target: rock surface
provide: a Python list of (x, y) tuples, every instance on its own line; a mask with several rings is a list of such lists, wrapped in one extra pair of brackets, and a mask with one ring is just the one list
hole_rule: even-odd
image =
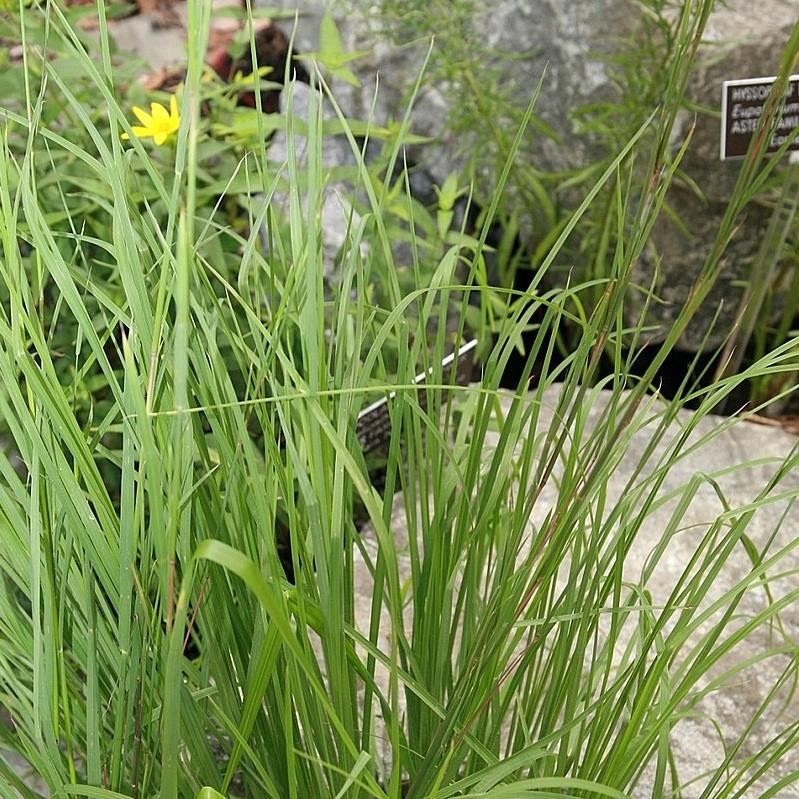
[[(501, 0), (489, 5), (476, 4), (476, 27), (480, 32), (482, 53), (498, 53), (497, 64), (476, 64), (478, 80), (482, 69), (498, 69), (509, 100), (523, 109), (546, 67), (546, 75), (536, 112), (560, 137), (558, 142), (530, 130), (522, 146), (519, 162), (545, 174), (589, 164), (593, 150), (591, 142), (575, 134), (573, 111), (587, 104), (616, 96), (603, 56), (616, 52), (640, 23), (640, 4), (627, 0)], [(739, 162), (720, 162), (718, 155), (719, 121), (713, 113), (698, 115), (696, 134), (683, 166), (689, 181), (674, 186), (667, 201), (688, 226), (688, 233), (663, 215), (651, 239), (660, 257), (642, 259), (634, 274), (637, 283), (648, 286), (659, 260), (658, 294), (666, 303), (652, 305), (647, 323), (660, 326), (651, 341), (663, 340), (707, 257), (740, 166)], [(690, 101), (712, 111), (719, 109), (721, 80), (775, 74), (780, 55), (799, 12), (799, 0), (762, 0), (755, 13), (747, 0), (718, 1), (706, 32), (707, 43), (700, 51), (697, 69), (687, 93)], [(406, 93), (419, 73), (428, 41), (392, 46), (369, 31), (367, 16), (379, 5), (365, 0), (340, 0), (332, 5), (347, 51), (365, 50), (367, 55), (350, 65), (363, 82), (359, 90), (342, 83), (333, 86), (347, 113), (362, 118), (369, 116), (377, 74), (380, 88), (374, 108), (378, 124), (404, 114)], [(422, 88), (413, 113), (414, 132), (435, 138), (432, 144), (408, 148), (411, 158), (425, 167), (440, 185), (450, 172), (463, 167), (474, 138), (452, 129), (450, 122), (467, 99), (446, 79), (433, 76)], [(690, 352), (700, 348), (720, 302), (724, 304), (718, 322), (704, 348), (713, 349), (731, 328), (741, 296), (740, 281), (747, 277), (768, 217), (765, 208), (753, 206), (726, 254), (721, 279), (679, 343)], [(263, 0), (263, 4), (283, 10), (299, 9), (296, 31), (297, 46), (310, 52), (318, 47), (320, 20), (328, 4), (322, 0)], [(522, 222), (523, 236), (533, 247), (547, 228), (528, 213)], [(512, 203), (524, 209), (524, 175), (512, 175), (506, 192)], [(627, 312), (629, 323), (638, 320), (644, 304), (641, 292), (631, 292)], [(673, 139), (678, 143), (687, 132), (694, 118), (686, 112)], [(499, 169), (487, 167), (485, 186), (489, 188)], [(700, 186), (706, 199), (698, 200), (690, 185)], [(484, 147), (489, 144), (482, 129), (478, 134)], [(294, 23), (284, 20), (280, 23), (289, 31)], [(501, 131), (510, 140), (514, 131)]]
[[(490, 195), (506, 156), (496, 137), (500, 136), (506, 146), (513, 138), (517, 122), (546, 72), (535, 114), (560, 138), (560, 144), (531, 127), (526, 134), (517, 163), (545, 172), (575, 168), (588, 160), (589, 144), (573, 134), (574, 126), (570, 114), (576, 107), (613, 95), (613, 88), (602, 59), (632, 27), (637, 14), (636, 0), (501, 0), (491, 4), (474, 3), (474, 29), (480, 35), (479, 52), (471, 52), (469, 65), (454, 67), (455, 74), (464, 68), (474, 72), (469, 78), (443, 73), (436, 55), (449, 28), (457, 28), (460, 19), (447, 17), (453, 4), (441, 2), (440, 26), (425, 32), (403, 24), (400, 11), (393, 11), (400, 20), (381, 31), (379, 8), (392, 12), (391, 3), (366, 0), (338, 0), (332, 4), (322, 0), (258, 0), (262, 5), (298, 14), (297, 18), (277, 21), (287, 33), (293, 30), (298, 50), (308, 52), (319, 50), (321, 21), (328, 7), (332, 10), (346, 51), (364, 54), (348, 65), (362, 82), (357, 88), (335, 77), (330, 84), (346, 115), (359, 120), (371, 119), (379, 126), (404, 119), (411, 93), (422, 72), (431, 42), (437, 38), (411, 113), (411, 131), (430, 140), (426, 143), (409, 145), (404, 149), (408, 162), (440, 188), (450, 174), (465, 169), (476, 151), (482, 153), (476, 174), (483, 198)], [(496, 120), (481, 112), (487, 70), (500, 72), (495, 81), (511, 110), (508, 120)], [(505, 192), (513, 207), (525, 209), (530, 199), (523, 173), (512, 173)], [(532, 245), (548, 232), (547, 223), (523, 212), (520, 224), (526, 242)], [(450, 59), (461, 57), (450, 42)], [(422, 203), (429, 203), (431, 197), (414, 194)], [(437, 14), (424, 12), (437, 23)], [(467, 40), (474, 39), (475, 33), (466, 33)]]
[[(658, 498), (669, 498), (655, 507), (642, 525), (625, 563), (625, 581), (638, 582), (647, 562), (661, 541), (671, 516), (689, 482), (701, 474), (713, 476), (731, 511), (728, 520), (757, 496), (780, 465), (797, 447), (796, 437), (781, 430), (743, 421), (710, 416), (700, 420), (682, 450), (684, 456), (673, 466), (659, 490)], [(736, 678), (703, 698), (697, 708), (673, 728), (671, 739), (685, 799), (701, 796), (709, 771), (724, 761), (725, 750), (745, 728), (792, 658), (783, 652), (742, 671)], [(705, 481), (688, 505), (677, 529), (646, 585), (655, 606), (664, 604), (705, 533), (725, 509), (712, 483)], [(771, 583), (774, 600), (795, 589), (799, 557), (796, 535), (799, 512), (787, 499), (765, 503), (754, 515), (745, 532), (760, 551), (773, 534), (770, 555), (783, 546), (796, 545), (774, 571), (786, 576)], [(662, 406), (655, 402), (642, 417), (650, 420), (633, 434), (624, 457), (609, 482), (605, 515), (622, 496), (650, 442)], [(757, 721), (740, 757), (759, 751), (776, 731), (799, 721), (799, 697), (783, 692), (785, 704), (779, 719), (772, 709)], [(714, 581), (707, 602), (722, 596), (753, 570), (743, 547), (737, 547)], [(776, 630), (763, 629), (748, 637), (719, 664), (719, 671), (777, 647)], [(365, 634), (368, 630), (372, 585), (369, 568), (360, 559), (356, 581), (358, 625)], [(799, 768), (799, 751), (794, 750), (743, 795), (753, 799), (783, 776)], [(558, 498), (557, 479), (562, 470), (558, 467), (536, 503), (527, 529), (538, 528)], [(406, 550), (400, 561), (401, 579), (407, 581), (412, 576), (407, 548), (408, 535), (401, 501), (397, 498), (391, 531)], [(680, 411), (671, 423), (649, 463), (655, 465), (691, 420), (691, 411)], [(737, 612), (743, 621), (766, 607), (767, 598), (757, 587), (745, 594)], [(538, 431), (542, 436), (551, 424), (560, 386), (553, 386), (545, 392)], [(610, 395), (602, 391), (587, 409), (586, 430), (589, 434), (600, 418)], [(799, 614), (795, 605), (784, 612), (785, 633), (795, 643), (799, 638)], [(786, 476), (773, 492), (799, 492), (799, 474)], [(633, 797), (652, 797), (652, 775), (645, 775)], [(799, 784), (795, 781), (774, 795), (784, 798), (799, 797)], [(390, 621), (384, 614), (380, 630), (386, 632), (382, 645), (388, 652)], [(489, 432), (484, 455), (488, 460), (499, 436)], [(412, 608), (405, 615), (406, 629), (411, 630)], [(376, 542), (371, 537), (366, 551), (376, 554)], [(502, 398), (503, 412), (511, 405), (507, 396)], [(716, 676), (707, 673), (703, 685)], [(644, 476), (655, 467), (645, 467)]]
[[(696, 126), (691, 145), (682, 164), (684, 172), (704, 193), (702, 201), (684, 181), (673, 186), (668, 200), (686, 224), (687, 232), (662, 215), (652, 240), (662, 259), (659, 295), (670, 304), (652, 306), (648, 321), (662, 326), (661, 340), (687, 297), (693, 282), (708, 255), (740, 170), (740, 160), (721, 161), (719, 157), (719, 121), (714, 115), (701, 114), (696, 117)], [(712, 14), (706, 32), (707, 45), (702, 50), (687, 92), (689, 100), (698, 106), (716, 110), (720, 109), (723, 80), (777, 75), (782, 53), (793, 26), (799, 18), (799, 0), (762, 0), (754, 14), (752, 4), (743, 0), (733, 0)], [(719, 305), (723, 303), (719, 323), (704, 347), (709, 350), (720, 343), (734, 320), (742, 294), (741, 282), (747, 280), (769, 217), (769, 210), (754, 202), (747, 211), (744, 221), (727, 250), (720, 279), (682, 338), (682, 348), (697, 351)], [(639, 284), (650, 285), (654, 272), (652, 261), (641, 261), (635, 279)], [(684, 114), (674, 139), (681, 142), (694, 120), (694, 116)], [(635, 320), (636, 303), (642, 301), (642, 294), (630, 294), (628, 309), (631, 321)]]
[[(114, 21), (110, 25), (110, 31), (119, 48), (128, 53), (133, 53), (144, 60), (147, 72), (154, 72), (161, 68), (184, 62), (186, 57), (185, 38), (185, 28), (177, 25), (159, 25), (157, 20), (146, 13)], [(179, 4), (173, 11), (184, 21), (187, 13), (185, 5)]]
[[(473, 64), (477, 84), (470, 95), (452, 79), (436, 74), (436, 45), (413, 109), (412, 132), (433, 139), (430, 144), (407, 147), (409, 158), (422, 164), (440, 186), (451, 172), (463, 168), (469, 159), (471, 148), (479, 144), (474, 132), (454, 131), (449, 123), (466, 105), (478, 113), (486, 70), (496, 68), (503, 93), (521, 112), (530, 100), (541, 77), (547, 73), (535, 112), (561, 139), (560, 145), (531, 129), (525, 139), (519, 160), (545, 171), (578, 167), (586, 160), (590, 146), (575, 136), (571, 113), (580, 106), (613, 96), (613, 88), (603, 60), (634, 27), (639, 15), (635, 0), (506, 0), (490, 4), (474, 4), (473, 26), (480, 36), (480, 52), (471, 56), (493, 58), (499, 66), (483, 63)], [(379, 31), (377, 17), (379, 5), (365, 0), (340, 0), (332, 5), (322, 0), (258, 0), (261, 5), (297, 14), (295, 37), (297, 49), (308, 52), (318, 51), (320, 24), (327, 7), (331, 6), (346, 51), (365, 54), (350, 65), (362, 82), (359, 88), (335, 79), (332, 87), (347, 114), (363, 120), (372, 115), (377, 125), (404, 118), (410, 92), (421, 73), (431, 40), (447, 35), (446, 30), (402, 31), (400, 23), (386, 36)], [(287, 33), (293, 29), (295, 20), (283, 19), (278, 22)], [(495, 176), (493, 168), (484, 188), (488, 191)], [(503, 130), (502, 135), (512, 140), (515, 130)], [(519, 193), (519, 187), (510, 182), (509, 191)], [(455, 21), (441, 17), (442, 26)]]
[[(530, 130), (523, 143), (518, 162), (546, 174), (589, 164), (594, 150), (590, 141), (575, 132), (573, 111), (590, 103), (614, 97), (615, 90), (603, 59), (619, 49), (640, 21), (634, 0), (533, 0), (502, 0), (474, 11), (483, 53), (499, 53), (497, 65), (475, 64), (478, 82), (483, 69), (499, 69), (507, 98), (520, 109), (527, 103), (543, 73), (547, 72), (535, 113), (560, 137), (557, 141)], [(667, 199), (685, 228), (663, 214), (651, 237), (657, 256), (645, 255), (635, 267), (634, 282), (649, 286), (658, 268), (657, 294), (663, 302), (650, 304), (646, 323), (658, 327), (651, 337), (653, 344), (663, 339), (687, 296), (709, 252), (741, 164), (718, 159), (719, 122), (713, 114), (682, 114), (673, 140), (680, 143), (695, 120), (693, 142), (682, 164), (687, 181), (676, 180)], [(756, 15), (745, 0), (718, 3), (706, 30), (707, 44), (701, 49), (687, 97), (696, 108), (719, 109), (722, 80), (776, 74), (781, 52), (799, 12), (799, 0), (765, 0)], [(362, 0), (341, 0), (332, 6), (346, 52), (366, 53), (350, 65), (361, 81), (359, 88), (334, 79), (334, 92), (347, 115), (381, 124), (403, 117), (409, 92), (421, 70), (429, 42), (411, 39), (393, 44), (376, 32), (368, 16), (375, 4)], [(463, 104), (471, 107), (478, 99), (466, 97), (448, 78), (429, 74), (416, 101), (412, 118), (414, 132), (432, 138), (429, 144), (408, 146), (408, 155), (440, 186), (451, 172), (463, 168), (478, 137), (485, 144), (489, 128), (466, 134), (452, 125)], [(683, 335), (679, 346), (690, 351), (716, 348), (731, 328), (769, 216), (769, 208), (753, 203), (726, 252), (719, 281)], [(151, 69), (183, 58), (182, 32), (176, 28), (159, 28), (143, 15), (115, 23), (117, 41), (144, 57)], [(289, 13), (297, 10), (295, 47), (301, 52), (318, 51), (320, 23), (328, 4), (323, 0), (264, 0), (258, 4)], [(547, 225), (523, 212), (522, 235), (534, 247)], [(507, 191), (512, 204), (525, 209), (523, 173), (512, 174)], [(632, 291), (625, 309), (628, 323), (635, 324), (643, 311), (644, 294)], [(498, 169), (483, 165), (484, 190), (489, 191)], [(287, 33), (295, 29), (293, 18), (278, 21)], [(719, 321), (705, 338), (720, 305)], [(704, 196), (698, 197), (692, 186), (699, 186)], [(509, 140), (512, 129), (500, 131)]]
[(11, 768), (18, 774), (28, 788), (35, 792), (35, 796), (47, 799), (51, 796), (46, 785), (42, 779), (36, 775), (31, 767), (24, 759), (15, 753), (10, 751), (4, 751), (3, 756), (6, 760)]
[[(335, 265), (342, 248), (347, 241), (349, 231), (358, 225), (360, 218), (346, 198), (350, 191), (345, 184), (329, 180), (325, 184), (320, 211), (320, 224), (325, 278), (334, 282), (336, 272)], [(324, 136), (322, 143), (321, 164), (323, 171), (344, 166), (354, 166), (356, 162), (348, 140), (343, 136)], [(312, 89), (304, 83), (294, 83), (289, 91), (283, 91), (280, 98), (281, 110), (304, 122), (308, 122)], [(274, 137), (269, 148), (269, 158), (278, 171), (282, 180), (288, 182), (289, 141), (287, 132), (279, 131)], [(298, 168), (302, 169), (307, 166), (308, 152), (307, 137), (295, 132), (293, 139)], [(281, 210), (283, 219), (288, 219), (290, 198), (286, 190), (277, 190), (272, 197), (272, 203)], [(335, 120), (335, 112), (327, 102), (323, 102), (322, 115), (324, 120)], [(264, 232), (263, 241), (269, 240), (268, 232)]]

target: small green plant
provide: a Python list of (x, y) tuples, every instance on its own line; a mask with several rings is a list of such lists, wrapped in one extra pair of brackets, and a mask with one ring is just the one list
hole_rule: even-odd
[[(501, 173), (513, 144), (513, 135), (525, 117), (526, 103), (519, 103), (517, 87), (511, 79), (514, 62), (525, 60), (530, 54), (504, 52), (490, 46), (484, 38), (485, 19), (493, 9), (474, 0), (402, 0), (396, 3), (382, 0), (367, 11), (363, 4), (349, 0), (336, 7), (346, 9), (349, 16), (357, 20), (373, 39), (387, 41), (394, 47), (424, 50), (434, 42), (423, 77), (425, 84), (445, 88), (448, 99), (448, 113), (441, 126), (446, 133), (452, 162), (463, 165), (463, 184), (471, 185), (477, 207), (486, 210), (495, 197), (496, 177)], [(557, 223), (558, 214), (555, 189), (558, 177), (545, 175), (523, 157), (511, 165), (508, 186), (516, 200), (506, 208), (504, 197), (499, 197), (499, 206), (494, 213), (503, 226), (511, 225), (514, 206), (522, 205), (528, 219), (537, 219), (536, 234), (542, 237)], [(528, 134), (555, 140), (557, 136), (541, 117), (534, 113), (528, 119)]]

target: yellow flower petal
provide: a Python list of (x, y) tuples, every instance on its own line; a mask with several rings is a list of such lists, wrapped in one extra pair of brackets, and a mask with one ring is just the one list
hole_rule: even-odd
[(120, 136), (122, 140), (128, 140), (130, 139), (129, 135), (125, 132), (122, 132)]
[(159, 103), (152, 103), (151, 106), (152, 121), (154, 125), (162, 126), (164, 123), (168, 123), (169, 119), (169, 114), (164, 106)]
[(150, 126), (152, 123), (152, 117), (145, 111), (141, 107), (134, 106), (132, 109), (133, 112), (139, 120), (144, 126)]
[(133, 134), (138, 138), (152, 138), (156, 145), (162, 145), (174, 133), (180, 128), (180, 115), (176, 95), (170, 95), (169, 110), (162, 104), (153, 101), (150, 105), (150, 114), (139, 107), (132, 108), (141, 125), (132, 127)]

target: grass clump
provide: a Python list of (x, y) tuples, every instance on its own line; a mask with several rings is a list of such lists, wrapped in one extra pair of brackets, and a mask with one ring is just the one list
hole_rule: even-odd
[[(777, 499), (792, 503), (797, 491), (785, 481), (797, 453), (781, 458), (753, 499), (712, 519), (662, 604), (653, 603), (647, 584), (702, 484), (716, 485), (723, 475), (696, 475), (672, 491), (676, 506), (641, 574), (625, 573), (625, 559), (663, 501), (662, 485), (700, 433), (711, 445), (718, 430), (702, 431), (703, 418), (743, 380), (797, 369), (794, 339), (706, 390), (686, 383), (670, 404), (649, 397), (658, 359), (642, 380), (629, 377), (643, 331), (624, 328), (621, 312), (632, 272), (680, 162), (666, 147), (685, 76), (676, 66), (668, 100), (634, 132), (560, 231), (526, 292), (510, 293), (477, 385), (456, 391), (440, 361), (462, 337), (470, 296), (487, 293), (482, 259), (492, 213), (473, 237), (450, 240), (425, 279), (401, 288), (386, 204), (403, 136), (389, 144), (384, 175), (375, 174), (345, 119), (336, 114), (352, 145), (355, 184), (366, 205), (348, 229), (334, 292), (325, 286), (320, 217), (327, 176), (321, 157), (325, 89), (310, 94), (306, 160), (298, 159), (288, 114), (288, 159), (274, 165), (263, 142), (247, 153), (250, 185), (270, 200), (279, 185), (289, 192), (288, 219), (271, 221), (267, 248), (260, 231), (273, 209), (265, 202), (243, 231), (233, 231), (204, 200), (203, 58), (211, 4), (191, 3), (188, 71), (180, 102), (181, 128), (169, 151), (119, 140), (130, 129), (129, 109), (118, 102), (103, 15), (97, 67), (55, 4), (42, 12), (47, 35), (59, 38), (104, 102), (88, 110), (41, 52), (22, 108), (8, 112), (0, 154), (4, 300), (0, 317), (0, 418), (9, 444), (0, 459), (0, 699), (13, 723), (0, 728), (4, 749), (20, 753), (53, 795), (99, 799), (259, 797), (624, 797), (647, 788), (651, 796), (678, 795), (683, 782), (673, 749), (675, 727), (709, 692), (769, 657), (785, 657), (788, 665), (762, 701), (758, 716), (780, 707), (795, 675), (796, 645), (785, 622), (799, 598), (783, 581), (795, 543), (749, 538), (751, 520)], [(767, 742), (747, 751), (752, 723), (706, 768), (704, 796), (742, 796), (756, 781), (772, 797), (798, 778), (777, 770), (797, 744), (799, 726), (786, 710)], [(538, 287), (562, 248), (605, 188), (612, 187), (615, 228), (607, 276), (546, 291)], [(42, 147), (75, 158), (88, 179), (108, 192), (90, 236), (67, 185), (53, 178), (65, 198), (63, 220), (52, 219), (40, 181)], [(772, 165), (755, 149), (745, 163), (708, 269), (657, 357), (664, 360), (718, 272), (720, 257), (739, 213)], [(393, 392), (385, 491), (373, 489), (355, 434), (356, 415), (371, 397)], [(52, 86), (87, 138), (76, 145), (44, 115), (46, 90)], [(515, 393), (498, 389), (508, 358), (534, 319), (534, 337)], [(679, 35), (685, 49), (698, 40), (709, 4), (686, 4)], [(5, 799), (34, 798), (5, 755), (0, 755), (0, 791)], [(747, 639), (767, 630), (773, 637), (754, 661), (721, 667)], [(730, 588), (711, 591), (729, 558), (741, 550), (749, 560)], [(603, 352), (617, 364), (601, 406), (592, 385)], [(568, 357), (555, 359), (557, 337), (566, 322), (582, 331)], [(287, 581), (275, 534), (281, 526), (290, 538), (294, 583)], [(620, 497), (609, 492), (618, 464), (634, 456), (635, 468)], [(532, 112), (531, 102), (499, 178), (493, 211)], [(374, 257), (389, 282), (379, 297), (371, 289)], [(415, 206), (405, 193), (405, 218), (414, 244)], [(456, 297), (458, 331), (435, 322), (449, 313)], [(355, 529), (354, 505), (369, 515), (369, 533)], [(641, 429), (650, 441), (637, 455), (629, 444)], [(636, 183), (631, 161), (648, 164), (645, 183)], [(211, 242), (224, 236), (236, 244), (222, 254)], [(84, 376), (88, 399), (79, 403), (76, 376)], [(768, 597), (743, 615), (745, 597)], [(430, 370), (424, 388), (413, 383), (419, 368)], [(419, 249), (411, 247), (414, 275), (421, 275)]]

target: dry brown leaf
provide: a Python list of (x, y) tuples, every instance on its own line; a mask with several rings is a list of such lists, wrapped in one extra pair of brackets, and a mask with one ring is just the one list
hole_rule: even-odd
[(764, 426), (780, 428), (786, 432), (795, 435), (799, 435), (799, 415), (793, 414), (789, 414), (773, 417), (768, 417), (756, 414), (752, 414), (744, 417), (746, 421)]

